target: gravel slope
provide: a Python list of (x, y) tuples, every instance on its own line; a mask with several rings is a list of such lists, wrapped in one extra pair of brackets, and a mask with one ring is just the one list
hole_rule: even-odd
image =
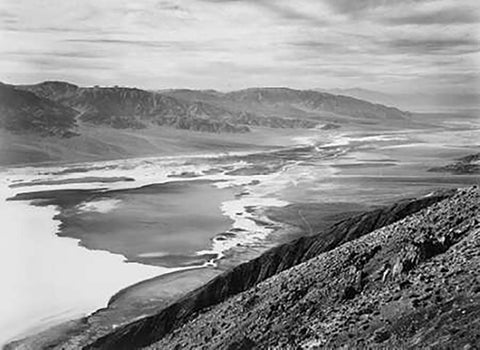
[(281, 349), (366, 348), (398, 348), (469, 349), (480, 348), (480, 231), (480, 190), (476, 186), (459, 190), (455, 195), (404, 219), (350, 242), (276, 275), (248, 290), (235, 296), (192, 317), (180, 327), (145, 349)]

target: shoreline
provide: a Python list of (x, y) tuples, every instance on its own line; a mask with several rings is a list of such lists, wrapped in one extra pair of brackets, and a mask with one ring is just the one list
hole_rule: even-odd
[(116, 303), (120, 300), (127, 294), (136, 289), (140, 289), (146, 285), (159, 282), (165, 282), (162, 280), (173, 280), (177, 276), (183, 274), (187, 274), (195, 272), (199, 272), (200, 270), (209, 269), (214, 269), (204, 266), (197, 267), (187, 268), (183, 270), (174, 271), (161, 275), (155, 276), (151, 278), (144, 280), (138, 282), (127, 287), (123, 288), (111, 296), (105, 308), (107, 308)]
[(26, 331), (12, 338), (5, 343), (0, 345), (2, 349), (14, 349), (18, 347), (31, 349), (44, 348), (73, 336), (77, 336), (89, 326), (94, 325), (98, 327), (97, 331), (101, 334), (111, 331), (122, 325), (121, 320), (127, 323), (132, 322), (136, 319), (148, 316), (160, 308), (164, 308), (176, 300), (186, 295), (191, 291), (203, 285), (223, 272), (223, 271), (206, 267), (196, 267), (189, 269), (174, 271), (143, 280), (123, 288), (113, 295), (105, 306), (94, 311), (87, 315), (62, 321)]

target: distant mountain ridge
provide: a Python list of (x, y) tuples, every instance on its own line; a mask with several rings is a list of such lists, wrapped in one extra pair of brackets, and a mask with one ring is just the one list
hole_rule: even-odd
[(393, 107), (389, 107), (346, 96), (329, 94), (312, 90), (297, 90), (286, 88), (251, 88), (249, 89), (232, 92), (226, 95), (236, 101), (253, 103), (252, 102), (273, 104), (278, 106), (289, 105), (302, 111), (311, 112), (328, 112), (358, 118), (364, 118), (367, 120), (386, 119), (400, 119), (405, 118), (409, 114)]
[(337, 95), (344, 95), (381, 104), (392, 106), (402, 109), (407, 109), (411, 111), (433, 111), (437, 112), (447, 110), (459, 110), (480, 109), (480, 93), (473, 91), (460, 91), (453, 93), (440, 93), (420, 92), (394, 93), (387, 93), (361, 88), (353, 88), (341, 89), (337, 88), (335, 89), (317, 89), (317, 91), (325, 92)]
[(186, 89), (164, 91), (163, 93), (175, 98), (187, 101), (195, 100), (217, 105), (231, 110), (242, 111), (247, 111), (252, 114), (267, 117), (293, 118), (299, 120), (306, 120), (321, 123), (338, 123), (373, 124), (385, 122), (404, 122), (409, 120), (411, 116), (410, 112), (405, 112), (393, 107), (389, 107), (346, 96), (339, 96), (312, 90), (297, 90), (281, 87), (271, 87), (267, 88), (252, 88), (225, 93), (208, 91), (184, 90)]
[[(81, 87), (67, 82), (47, 81), (42, 83), (31, 85), (3, 85), (10, 93), (0, 100), (0, 109), (8, 111), (5, 115), (9, 122), (2, 122), (1, 126), (9, 131), (45, 133), (55, 135), (67, 135), (73, 131), (77, 122), (87, 125), (103, 125), (120, 129), (141, 129), (156, 125), (196, 131), (241, 133), (250, 131), (250, 127), (289, 128), (312, 128), (331, 123), (340, 125), (345, 123), (368, 124), (406, 122), (410, 116), (408, 112), (346, 96), (339, 96), (312, 90), (296, 90), (288, 88), (252, 88), (225, 93), (209, 90), (177, 90), (149, 91), (136, 88), (118, 87)], [(38, 114), (44, 115), (44, 121), (50, 120), (59, 129), (47, 131), (38, 121)], [(23, 100), (23, 105), (13, 104), (9, 101)], [(15, 118), (24, 122), (13, 123)], [(34, 107), (40, 103), (42, 107)]]
[(385, 105), (398, 107), (402, 104), (399, 104), (400, 101), (392, 95), (372, 90), (360, 88), (350, 88), (344, 89), (336, 88), (328, 90), (323, 89), (319, 89), (319, 91), (325, 92), (337, 95), (343, 95), (369, 101), (373, 103), (385, 104)]

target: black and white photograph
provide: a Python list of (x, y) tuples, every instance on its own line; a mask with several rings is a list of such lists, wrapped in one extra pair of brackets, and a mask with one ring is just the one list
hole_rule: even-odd
[(480, 1), (473, 0), (0, 0), (0, 350), (261, 350), (384, 349), (480, 350)]

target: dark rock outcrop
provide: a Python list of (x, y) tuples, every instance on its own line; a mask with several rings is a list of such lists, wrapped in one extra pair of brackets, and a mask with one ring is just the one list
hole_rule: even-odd
[[(148, 345), (159, 340), (174, 329), (180, 326), (195, 314), (205, 309), (221, 302), (234, 295), (253, 288), (264, 280), (296, 265), (306, 261), (345, 242), (353, 240), (374, 230), (390, 224), (453, 195), (452, 190), (413, 200), (407, 200), (386, 208), (379, 209), (356, 216), (338, 223), (328, 230), (315, 236), (301, 238), (290, 243), (279, 246), (265, 253), (258, 258), (238, 266), (216, 278), (199, 289), (194, 291), (153, 316), (147, 317), (117, 329), (97, 339), (74, 338), (58, 347), (64, 349), (72, 349), (80, 347), (87, 349), (133, 349)], [(363, 285), (363, 274), (361, 266), (368, 257), (359, 255), (351, 258), (358, 262), (359, 266), (352, 274), (350, 290), (343, 289), (344, 299), (350, 300), (360, 293)], [(255, 306), (257, 301), (254, 297), (244, 306), (244, 313)], [(294, 298), (301, 298), (308, 291), (297, 287)]]

